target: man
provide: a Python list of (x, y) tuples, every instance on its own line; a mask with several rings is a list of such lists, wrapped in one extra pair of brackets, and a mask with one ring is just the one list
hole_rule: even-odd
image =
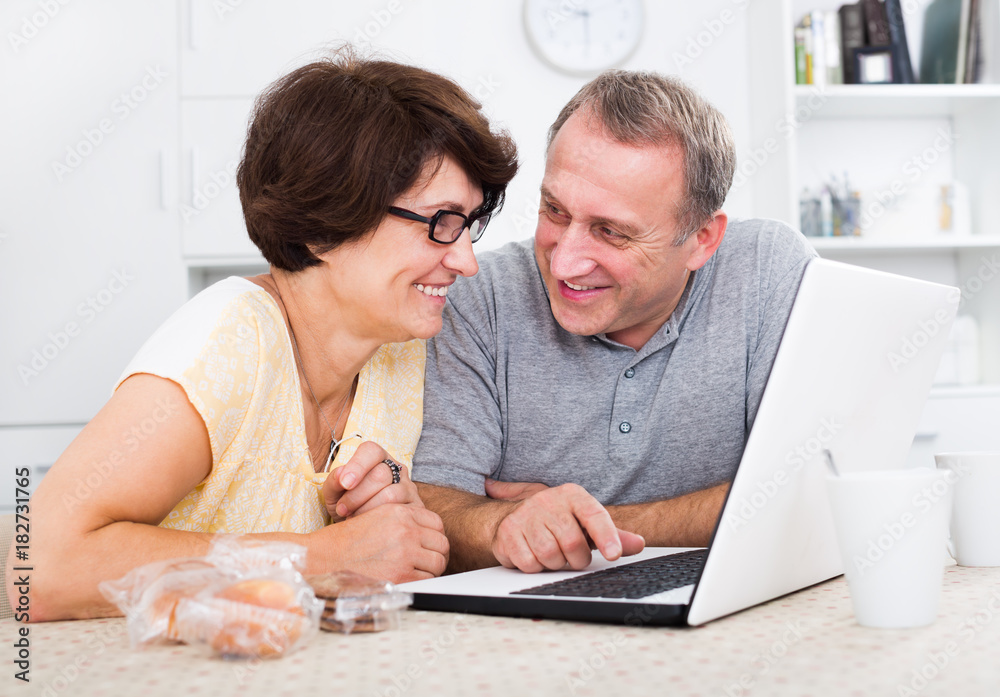
[(442, 517), (451, 545), (451, 571), (501, 564), (529, 572), (589, 565), (592, 544), (609, 560), (640, 551), (645, 543), (657, 546), (702, 546), (707, 544), (744, 447), (805, 265), (813, 254), (800, 234), (775, 221), (729, 222), (721, 209), (735, 170), (735, 147), (725, 118), (681, 82), (650, 73), (608, 71), (589, 83), (568, 103), (551, 128), (534, 246), (521, 242), (481, 256), (479, 276), (459, 280), (449, 293), (442, 332), (428, 344), (423, 431), (412, 470), (425, 504)]

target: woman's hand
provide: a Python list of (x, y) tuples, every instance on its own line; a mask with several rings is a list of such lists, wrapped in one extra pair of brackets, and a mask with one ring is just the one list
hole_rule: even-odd
[(412, 504), (422, 508), (423, 504), (405, 466), (399, 465), (399, 483), (393, 484), (393, 469), (382, 461), (392, 458), (386, 451), (374, 442), (368, 441), (361, 444), (348, 463), (331, 472), (323, 486), (322, 491), (327, 510), (333, 520), (341, 520), (367, 512), (385, 504)]
[(437, 576), (444, 572), (448, 562), (449, 545), (440, 516), (425, 508), (410, 505), (386, 504), (363, 513), (356, 513), (343, 522), (327, 526), (308, 535), (311, 539), (309, 555), (316, 554), (315, 564), (322, 567), (322, 571), (344, 569), (396, 583), (420, 580)]

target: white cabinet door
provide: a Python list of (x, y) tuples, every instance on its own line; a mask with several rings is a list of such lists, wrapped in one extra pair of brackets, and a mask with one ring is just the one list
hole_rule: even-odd
[(41, 479), (80, 431), (79, 427), (56, 427), (54, 428), (0, 428), (0, 453), (4, 453), (0, 462), (0, 515), (15, 512), (16, 498), (22, 496), (16, 492), (15, 472), (27, 470), (29, 481), (28, 491), (33, 493)]
[(182, 165), (179, 205), (182, 245), (185, 257), (201, 259), (215, 257), (260, 258), (259, 252), (249, 239), (244, 224), (235, 177), (240, 158), (252, 101), (246, 98), (181, 100), (181, 161)]
[[(390, 50), (383, 54), (390, 59), (427, 63), (446, 62), (455, 68), (475, 58), (467, 52), (490, 38), (488, 29), (483, 37), (475, 36), (475, 23), (482, 15), (470, 10), (466, 0), (436, 0), (432, 3), (395, 0), (285, 0), (281, 2), (247, 2), (240, 0), (182, 0), (181, 34), (182, 97), (231, 96), (255, 96), (272, 81), (299, 65), (306, 64), (348, 41), (364, 52), (371, 48)], [(496, 6), (495, 13), (506, 16), (519, 14), (519, 4), (506, 0)]]
[(268, 84), (294, 67), (308, 62), (338, 40), (349, 39), (355, 28), (363, 27), (370, 8), (376, 9), (376, 3), (367, 1), (303, 0), (284, 0), (280, 2), (257, 2), (182, 0), (181, 59), (183, 78), (183, 96), (255, 96)]
[(981, 395), (957, 396), (932, 396), (927, 400), (908, 460), (907, 466), (934, 467), (934, 453), (961, 451), (1000, 451), (1000, 394), (985, 393)]
[(24, 41), (6, 42), (0, 75), (2, 145), (0, 183), (0, 425), (84, 423), (107, 399), (118, 375), (143, 342), (185, 298), (186, 279), (180, 256), (173, 186), (177, 171), (177, 4), (171, 0), (59, 4), (9, 0), (0, 5), (3, 27), (12, 27)]

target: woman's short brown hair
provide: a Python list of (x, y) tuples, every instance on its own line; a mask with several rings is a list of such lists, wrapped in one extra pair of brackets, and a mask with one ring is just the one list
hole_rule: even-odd
[(376, 229), (397, 197), (412, 187), (428, 165), (447, 155), (453, 158), (473, 181), (482, 185), (484, 201), (477, 213), (494, 213), (502, 207), (506, 186), (517, 171), (516, 147), (507, 132), (492, 132), (478, 102), (452, 80), (422, 69), (386, 61), (361, 59), (347, 47), (329, 58), (303, 66), (274, 82), (256, 101), (237, 178), (248, 235), (272, 266), (292, 272), (321, 263), (317, 256)]

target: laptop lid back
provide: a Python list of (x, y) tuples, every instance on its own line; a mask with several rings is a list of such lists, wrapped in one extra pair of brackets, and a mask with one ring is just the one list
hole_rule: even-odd
[(689, 609), (687, 623), (698, 625), (842, 574), (825, 487), (826, 467), (822, 459), (823, 448), (831, 450), (842, 472), (902, 468), (959, 304), (959, 290), (949, 287), (816, 258), (807, 266), (738, 470), (713, 537), (710, 552)]

